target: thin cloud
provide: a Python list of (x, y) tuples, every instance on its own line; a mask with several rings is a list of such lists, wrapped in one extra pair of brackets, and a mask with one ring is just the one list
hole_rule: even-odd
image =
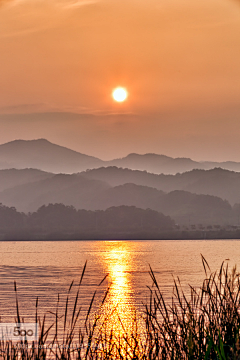
[[(79, 8), (94, 4), (97, 1), (89, 0), (14, 0), (0, 0), (1, 15), (3, 16), (0, 38), (16, 37), (23, 36), (33, 33), (44, 31), (51, 28), (55, 28), (61, 25), (64, 21), (65, 16), (70, 12), (73, 12)], [(4, 15), (2, 12), (4, 9)]]
[(47, 3), (53, 6), (56, 6), (64, 8), (75, 8), (86, 5), (87, 5), (98, 2), (96, 1), (98, 0), (53, 0), (50, 2), (45, 0), (0, 0), (0, 6), (7, 4), (11, 4), (11, 6), (16, 6), (23, 3), (28, 4), (26, 3), (32, 4), (33, 2), (34, 1), (36, 3), (34, 4), (41, 3), (39, 4)]
[(91, 109), (86, 107), (80, 106), (58, 106), (57, 104), (41, 103), (36, 103), (32, 104), (22, 104), (14, 105), (10, 106), (0, 107), (0, 115), (15, 114), (48, 113), (69, 113), (81, 115), (89, 115), (99, 117), (107, 117), (114, 116), (112, 117), (123, 116), (136, 116), (139, 114), (132, 112), (126, 111), (116, 112), (110, 111), (106, 109), (101, 110)]
[(56, 4), (59, 6), (60, 6), (65, 9), (72, 9), (80, 7), (86, 5), (90, 5), (95, 3), (98, 1), (90, 0), (71, 0), (73, 1), (67, 0), (56, 0)]
[(52, 103), (32, 103), (30, 104), (19, 104), (10, 106), (0, 107), (0, 114), (20, 114), (39, 113), (43, 113), (50, 112), (48, 113), (56, 112), (67, 113), (86, 114), (97, 115), (97, 111), (95, 111), (89, 108), (81, 106), (74, 106), (64, 105), (60, 106), (56, 104)]

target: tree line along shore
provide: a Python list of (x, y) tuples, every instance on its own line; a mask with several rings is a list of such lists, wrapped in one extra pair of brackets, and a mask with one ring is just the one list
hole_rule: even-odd
[(106, 210), (88, 211), (90, 210), (77, 210), (72, 206), (68, 206), (61, 204), (51, 204), (42, 206), (35, 212), (26, 214), (18, 211), (13, 207), (8, 207), (0, 204), (0, 240), (91, 240), (114, 239), (137, 239), (141, 240), (176, 239), (235, 239), (240, 238), (240, 226), (223, 226), (216, 224), (211, 225), (197, 224), (178, 225), (172, 218), (161, 213), (150, 209), (141, 209), (134, 206), (125, 206), (111, 207)]

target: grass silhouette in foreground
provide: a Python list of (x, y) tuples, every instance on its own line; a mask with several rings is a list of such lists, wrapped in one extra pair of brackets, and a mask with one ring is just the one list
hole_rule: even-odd
[[(46, 314), (41, 320), (38, 315), (38, 299), (36, 303), (36, 312), (35, 319), (39, 324), (40, 331), (38, 344), (32, 344), (22, 343), (17, 346), (9, 341), (0, 343), (0, 359), (10, 359), (112, 359), (212, 359), (224, 360), (231, 359), (240, 359), (239, 331), (240, 327), (240, 280), (235, 267), (230, 271), (226, 263), (222, 263), (219, 271), (212, 273), (206, 260), (202, 257), (203, 265), (206, 277), (199, 289), (190, 286), (190, 294), (184, 294), (179, 280), (174, 282), (174, 290), (171, 303), (166, 303), (157, 282), (154, 273), (150, 267), (150, 275), (154, 285), (149, 289), (150, 295), (149, 301), (140, 317), (136, 314), (130, 327), (126, 328), (117, 313), (119, 333), (109, 326), (109, 320), (118, 309), (114, 309), (109, 313), (101, 312), (108, 296), (109, 288), (106, 292), (99, 307), (99, 311), (95, 312), (94, 308), (95, 292), (91, 301), (84, 321), (80, 321), (81, 310), (80, 295), (82, 281), (86, 267), (85, 263), (72, 306), (69, 305), (73, 283), (70, 285), (65, 305), (65, 312), (61, 315), (58, 308), (59, 300), (54, 314), (55, 320), (50, 326), (46, 326)], [(18, 302), (16, 285), (15, 283), (17, 318), (17, 323), (21, 320)], [(139, 317), (145, 328), (139, 327)], [(105, 277), (99, 286), (104, 282)]]

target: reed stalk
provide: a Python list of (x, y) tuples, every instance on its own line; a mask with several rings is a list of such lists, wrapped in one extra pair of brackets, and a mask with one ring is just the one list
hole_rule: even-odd
[[(106, 312), (104, 306), (108, 299), (109, 293), (109, 287), (101, 300), (98, 312), (94, 310), (94, 306), (97, 290), (93, 294), (83, 322), (80, 318), (83, 312), (80, 299), (83, 278), (86, 270), (86, 262), (74, 295), (73, 293), (74, 283), (72, 282), (68, 290), (63, 314), (59, 314), (59, 295), (54, 316), (54, 321), (47, 326), (47, 313), (41, 318), (38, 314), (38, 298), (36, 302), (35, 320), (39, 325), (39, 336), (37, 344), (29, 344), (25, 341), (15, 345), (10, 341), (0, 341), (0, 359), (7, 360), (39, 360), (50, 359), (73, 360), (77, 359), (92, 360), (118, 359), (135, 360), (150, 360), (154, 359), (167, 360), (183, 359), (196, 360), (240, 360), (240, 341), (239, 337), (240, 323), (240, 278), (235, 266), (231, 271), (226, 263), (222, 263), (220, 270), (212, 273), (205, 258), (202, 255), (202, 261), (205, 274), (205, 278), (200, 288), (189, 286), (190, 294), (186, 294), (183, 290), (179, 279), (174, 280), (174, 289), (171, 302), (167, 302), (164, 298), (154, 273), (151, 267), (149, 272), (153, 285), (149, 290), (149, 300), (141, 314), (137, 313), (133, 316), (131, 325), (127, 329), (116, 309)], [(20, 313), (16, 282), (14, 286), (16, 298), (16, 322), (23, 321)], [(118, 319), (119, 333), (109, 326), (113, 314)], [(139, 315), (146, 328), (139, 327)], [(99, 288), (105, 282), (107, 274), (98, 286)], [(70, 308), (70, 299), (73, 299), (73, 307)]]

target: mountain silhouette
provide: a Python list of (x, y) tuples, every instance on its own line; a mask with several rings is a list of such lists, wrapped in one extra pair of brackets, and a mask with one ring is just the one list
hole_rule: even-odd
[(235, 224), (237, 220), (236, 214), (233, 210), (229, 203), (216, 196), (204, 195), (197, 195), (186, 191), (176, 190), (166, 193), (155, 188), (131, 183), (126, 183), (122, 185), (112, 186), (105, 181), (88, 178), (78, 174), (71, 175), (59, 174), (46, 179), (28, 183), (13, 187), (0, 192), (0, 202), (6, 206), (15, 207), (20, 211), (27, 213), (35, 211), (42, 206), (57, 203), (61, 203), (67, 206), (73, 206), (77, 209), (94, 210), (105, 210), (111, 207), (128, 206), (134, 206), (143, 209), (150, 209), (167, 215), (174, 219), (176, 223), (182, 224), (197, 223), (214, 224), (222, 223), (231, 224)]
[(176, 190), (182, 190), (198, 194), (211, 195), (219, 197), (230, 202), (232, 205), (240, 202), (240, 173), (230, 171), (219, 168), (208, 170), (194, 170), (182, 174), (168, 175), (161, 174), (159, 175), (137, 170), (123, 169), (115, 167), (110, 167), (106, 168), (102, 168), (90, 170), (80, 174), (90, 179), (100, 180), (107, 182), (112, 186), (122, 185), (128, 183), (132, 183), (145, 186), (152, 187), (165, 192), (170, 192)]
[(50, 203), (62, 203), (66, 205), (72, 205), (78, 208), (89, 208), (88, 203), (92, 201), (100, 192), (110, 187), (111, 186), (101, 180), (87, 179), (82, 176), (74, 174), (73, 175), (59, 174), (40, 181), (32, 182), (6, 189), (0, 193), (0, 202), (4, 204), (4, 205), (16, 207), (20, 211), (27, 212), (34, 211), (42, 205), (47, 205)]
[(31, 168), (39, 169), (45, 171), (55, 173), (72, 173), (82, 171), (91, 168), (102, 166), (103, 162), (99, 159), (91, 156), (85, 155), (80, 153), (58, 145), (56, 145), (44, 139), (40, 139), (36, 140), (17, 140), (4, 144), (0, 145), (0, 169), (7, 169), (14, 168), (18, 169)]
[(120, 159), (116, 159), (108, 162), (106, 165), (111, 166), (115, 166), (124, 168), (128, 168), (134, 170), (140, 170), (158, 174), (162, 173), (169, 174), (175, 174), (175, 173), (188, 171), (197, 168), (204, 166), (188, 158), (177, 158), (175, 159), (164, 155), (150, 154), (152, 153), (142, 155), (133, 153), (125, 157)]
[(8, 169), (6, 170), (0, 170), (0, 191), (6, 190), (6, 189), (21, 185), (46, 179), (50, 178), (54, 176), (54, 174), (35, 169)]
[(189, 192), (180, 190), (176, 190), (169, 193), (164, 193), (163, 191), (145, 186), (128, 183), (127, 184), (121, 185), (104, 190), (104, 191), (92, 200), (90, 209), (94, 210), (98, 209), (105, 210), (110, 207), (115, 206), (135, 206), (139, 208), (155, 210), (169, 216), (174, 219), (176, 223), (183, 224), (215, 223), (220, 223), (224, 224), (229, 223), (234, 223), (238, 220), (229, 203), (216, 196), (206, 195), (201, 195), (193, 194)]
[(138, 154), (130, 154), (123, 158), (110, 161), (105, 165), (132, 169), (133, 170), (139, 170), (146, 171), (151, 173), (160, 174), (172, 174), (181, 173), (197, 169), (207, 170), (212, 169), (218, 167), (232, 171), (240, 171), (240, 163), (228, 161), (226, 162), (214, 162), (206, 161), (200, 162), (194, 161), (189, 158), (173, 158), (168, 156), (162, 155), (152, 154), (151, 153), (142, 155)]
[(32, 168), (54, 173), (75, 173), (96, 168), (113, 166), (135, 170), (139, 170), (157, 174), (170, 174), (172, 175), (189, 171), (196, 169), (208, 170), (217, 167), (233, 171), (240, 171), (240, 163), (234, 162), (200, 162), (194, 161), (189, 158), (173, 158), (168, 156), (155, 154), (145, 154), (141, 155), (132, 153), (125, 157), (108, 161), (104, 161), (95, 157), (86, 155), (52, 143), (45, 139), (40, 139), (36, 140), (15, 140), (5, 144), (0, 145), (0, 169), (7, 169), (14, 168), (19, 169)]

